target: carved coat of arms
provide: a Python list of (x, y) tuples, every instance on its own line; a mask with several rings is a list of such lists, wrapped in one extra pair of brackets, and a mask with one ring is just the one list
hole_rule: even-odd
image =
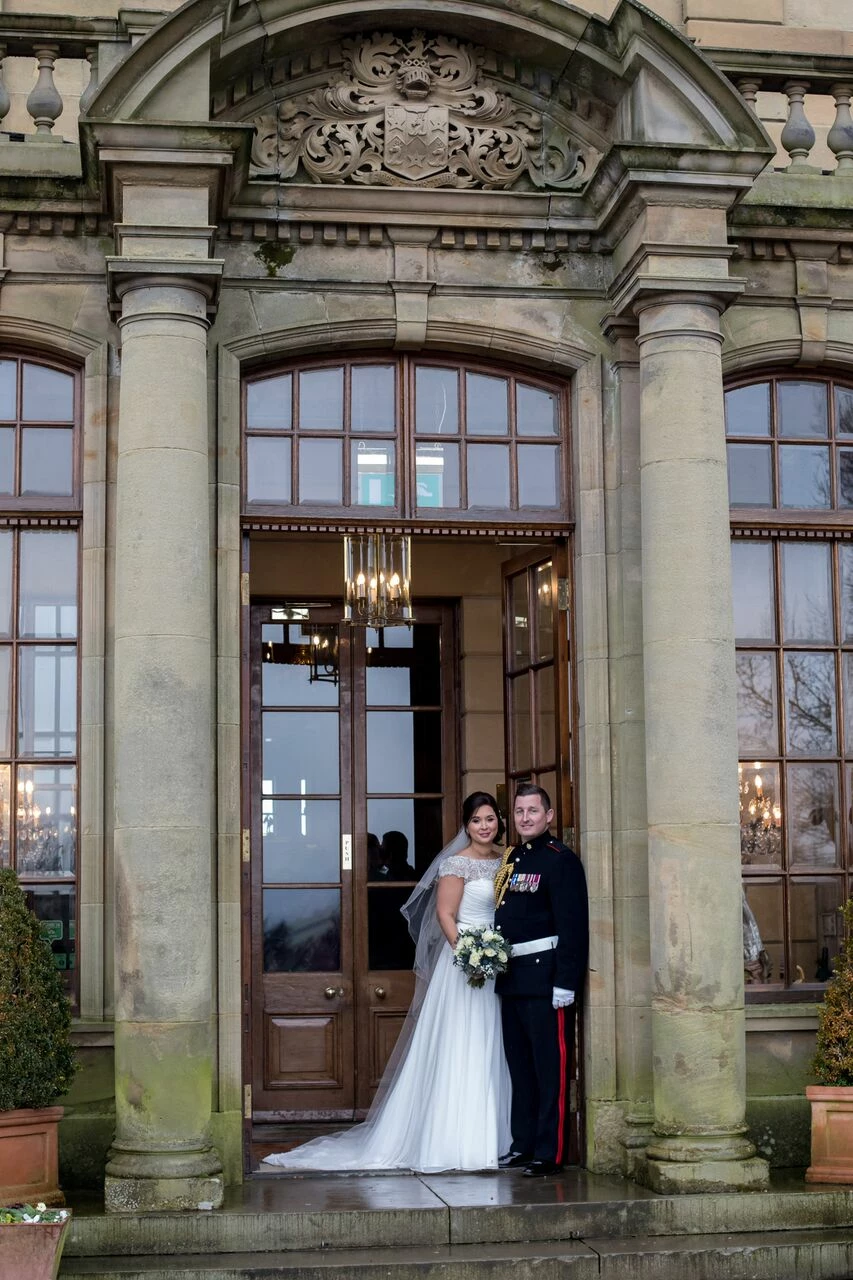
[(439, 106), (389, 104), (384, 111), (384, 159), (386, 168), (391, 172), (412, 180), (418, 180), (440, 172), (447, 167), (449, 155), (449, 113), (447, 108)]
[(564, 132), (540, 114), (496, 89), (482, 74), (483, 50), (451, 38), (415, 32), (407, 39), (388, 33), (342, 42), (341, 51), (344, 75), (333, 84), (283, 99), (275, 114), (258, 117), (252, 159), (256, 171), (287, 179), (302, 175), (318, 183), (358, 182), (363, 184), (506, 188), (520, 182), (532, 187), (578, 188), (586, 178), (585, 161)]

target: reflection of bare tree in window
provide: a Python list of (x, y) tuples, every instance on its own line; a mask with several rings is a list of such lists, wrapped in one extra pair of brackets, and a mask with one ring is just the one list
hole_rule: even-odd
[(743, 651), (737, 655), (737, 698), (740, 747), (742, 754), (759, 753), (775, 755), (778, 751), (778, 740), (776, 718), (774, 665), (775, 659), (773, 654)]
[(853, 450), (838, 450), (838, 505), (846, 507), (853, 506)]
[(853, 391), (836, 387), (836, 435), (853, 435)]
[(838, 821), (837, 770), (834, 765), (827, 764), (789, 765), (788, 772), (788, 810), (791, 856), (792, 862), (812, 866), (834, 866), (837, 862), (837, 825)]
[(788, 720), (787, 731), (789, 750), (805, 755), (822, 755), (834, 753), (836, 747), (835, 702), (835, 669), (834, 656), (830, 653), (801, 653), (785, 654), (785, 688)]
[(810, 641), (831, 641), (834, 637), (832, 622), (831, 549), (828, 543), (814, 545), (791, 543), (782, 547), (783, 601), (783, 637), (786, 642)]
[(842, 642), (848, 642), (853, 641), (853, 545), (840, 546), (841, 589)]

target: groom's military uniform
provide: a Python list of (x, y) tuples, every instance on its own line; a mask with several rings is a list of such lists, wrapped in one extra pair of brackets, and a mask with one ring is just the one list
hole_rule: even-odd
[[(536, 1161), (562, 1164), (568, 1160), (570, 1123), (569, 1086), (573, 1056), (576, 1006), (581, 996), (588, 955), (588, 901), (584, 872), (579, 857), (547, 832), (507, 849), (496, 879), (496, 921), (513, 950), (507, 972), (497, 979), (496, 988), (501, 997), (504, 1044), (512, 1082), (512, 1134), (514, 1150)], [(552, 1000), (554, 987), (574, 992), (575, 1004), (554, 1010)]]

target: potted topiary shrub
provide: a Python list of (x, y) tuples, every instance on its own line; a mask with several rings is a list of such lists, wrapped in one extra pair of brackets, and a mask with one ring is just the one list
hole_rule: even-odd
[(845, 938), (826, 989), (820, 1013), (815, 1056), (812, 1062), (812, 1071), (818, 1082), (806, 1088), (812, 1111), (811, 1144), (811, 1163), (806, 1173), (806, 1180), (815, 1183), (853, 1183), (853, 899), (849, 899), (842, 909), (845, 928)]
[(41, 1201), (35, 1205), (24, 1205), (18, 1208), (0, 1208), (0, 1280), (57, 1280), (65, 1236), (70, 1218), (70, 1211), (63, 1209), (50, 1209)]
[(75, 1068), (70, 1038), (70, 1006), (54, 963), (49, 942), (43, 937), (39, 921), (29, 909), (14, 870), (0, 868), (0, 1207), (40, 1202), (48, 1206), (64, 1205), (64, 1198), (58, 1186), (58, 1147), (57, 1128), (64, 1109), (53, 1104), (69, 1089)]

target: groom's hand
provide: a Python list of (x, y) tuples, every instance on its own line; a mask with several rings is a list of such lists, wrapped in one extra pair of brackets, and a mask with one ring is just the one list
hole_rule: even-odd
[(570, 1006), (574, 1003), (575, 995), (573, 991), (554, 986), (552, 993), (552, 1004), (554, 1009), (557, 1009)]

